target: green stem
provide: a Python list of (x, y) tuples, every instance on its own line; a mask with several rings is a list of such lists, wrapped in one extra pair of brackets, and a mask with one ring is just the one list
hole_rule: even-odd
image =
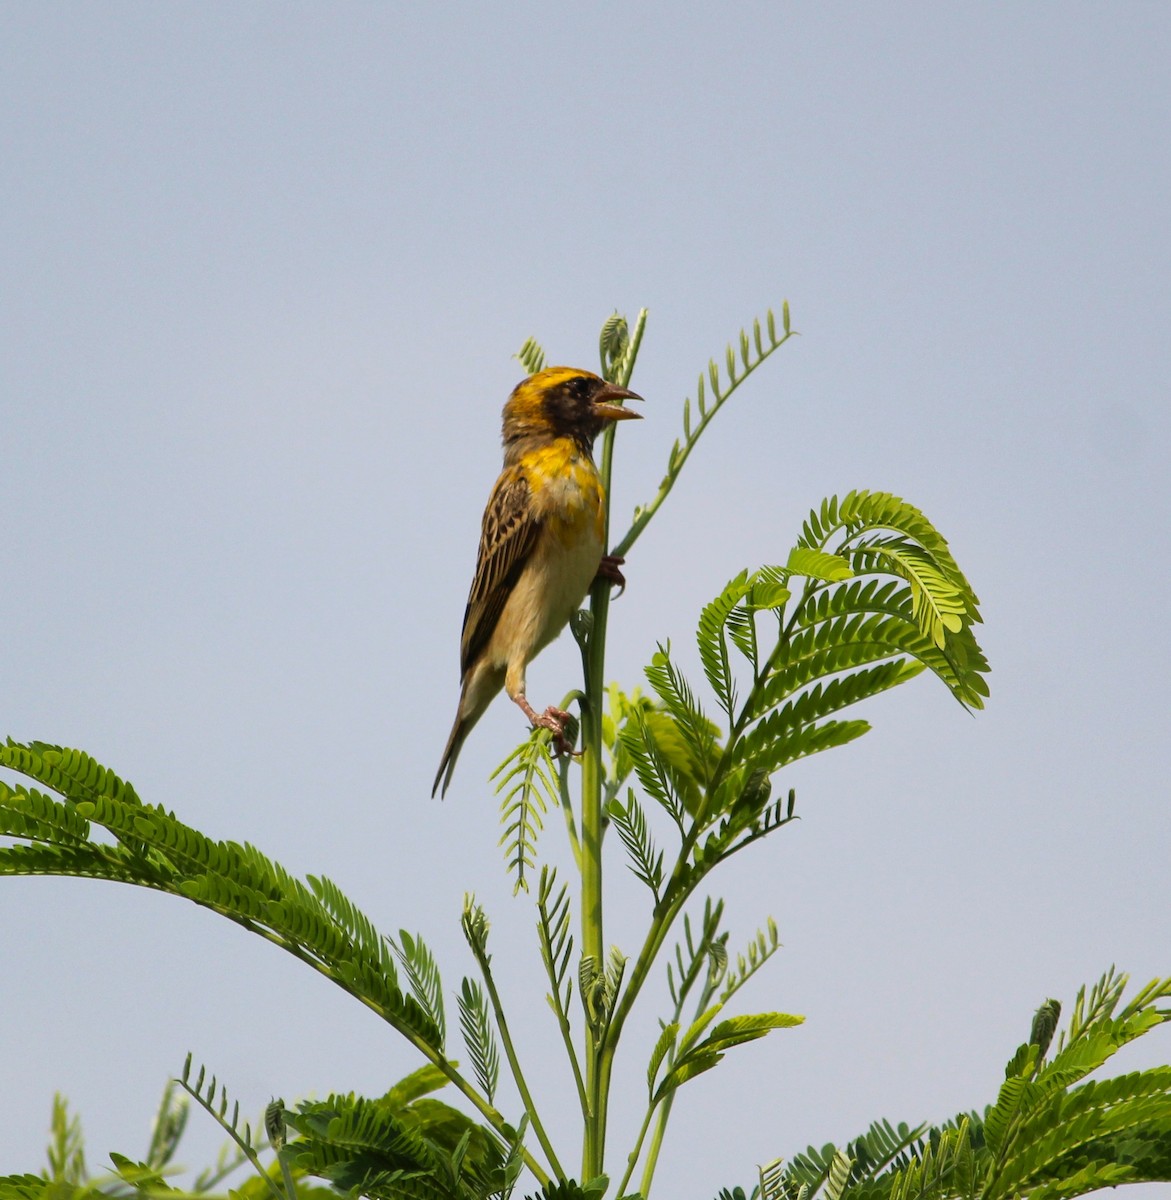
[[(600, 1090), (604, 1093), (608, 1088), (614, 1053), (625, 1022), (674, 921), (706, 872), (690, 866), (691, 853), (703, 830), (715, 793), (730, 764), (732, 749), (750, 721), (749, 714), (758, 691), (768, 677), (792, 629), (791, 624), (780, 632), (777, 645), (769, 656), (736, 720), (732, 724), (727, 742), (694, 820), (684, 836), (671, 876), (663, 890), (664, 903), (657, 907), (653, 920), (626, 987), (611, 1016), (606, 1041), (601, 1053)], [(798, 606), (808, 599), (808, 589)]]
[(615, 1194), (619, 1198), (625, 1195), (626, 1189), (638, 1160), (644, 1140), (657, 1106), (652, 1101), (649, 1105), (634, 1147), (628, 1156), (627, 1167)]
[[(604, 661), (600, 653), (590, 655), (591, 674), (586, 681), (587, 702), (583, 706), (583, 725), (581, 877), (582, 954), (593, 959), (600, 971), (603, 967), (602, 841), (600, 680)], [(602, 1127), (604, 1107), (599, 1087), (597, 1030), (588, 1016), (585, 1025), (585, 1058), (588, 1111), (583, 1149), (582, 1179), (589, 1180), (602, 1174)], [(604, 582), (594, 588), (593, 603), (596, 630), (604, 627), (609, 584)], [(602, 644), (591, 636), (591, 647)], [(599, 589), (606, 594), (599, 604)]]
[[(723, 909), (721, 900), (709, 919), (706, 913), (704, 930), (687, 974), (679, 983), (677, 1003), (672, 1017), (672, 1023), (679, 1023), (687, 996), (704, 968), (709, 949), (717, 932)], [(672, 1090), (661, 1105), (640, 1184), (640, 1193), (644, 1200), (649, 1196), (654, 1174), (676, 1092)], [(716, 982), (709, 971), (695, 1008), (696, 1021), (707, 1010), (716, 991)], [(675, 1060), (674, 1048), (668, 1057), (667, 1071)]]
[[(193, 900), (196, 904), (224, 917), (281, 948), (331, 981), (383, 1019), (405, 1038), (465, 1096), (496, 1131), (505, 1139), (509, 1138), (508, 1126), (503, 1115), (462, 1076), (455, 1065), (375, 1000), (359, 992), (335, 970), (308, 953), (296, 943), (240, 914), (201, 900)], [(168, 887), (166, 881), (125, 879), (124, 882), (188, 899), (176, 890)], [(526, 1165), (542, 1185), (549, 1181), (549, 1176), (528, 1150), (522, 1147), (521, 1152)]]
[(581, 1109), (584, 1121), (588, 1122), (590, 1116), (589, 1107), (589, 1100), (571, 1034), (571, 1027), (568, 1017), (558, 1000), (554, 1005), (554, 1009), (570, 1063), (578, 1094)]
[(199, 1087), (194, 1087), (184, 1079), (179, 1079), (178, 1083), (223, 1130), (237, 1146), (262, 1179), (275, 1200), (296, 1200), (293, 1196), (285, 1198), (261, 1162), (255, 1149), (238, 1132), (233, 1122), (229, 1122), (225, 1116), (219, 1112), (214, 1103), (214, 1093), (210, 1098), (205, 1096)]
[[(687, 996), (704, 968), (709, 948), (722, 916), (723, 904), (721, 900), (715, 910), (706, 913), (703, 933), (694, 949), (692, 961), (678, 983), (676, 1003), (669, 1024), (679, 1024)], [(639, 1193), (644, 1199), (648, 1196), (675, 1094), (672, 1090), (661, 1103), (654, 1133), (640, 1184)], [(636, 1163), (647, 1128), (656, 1107), (652, 1101), (635, 1149), (631, 1156), (627, 1175), (618, 1193), (620, 1197)], [(697, 1016), (706, 1009), (712, 990), (708, 985), (696, 1010)], [(676, 1057), (673, 1049), (666, 1059), (665, 1070), (669, 1070)]]
[(639, 1192), (644, 1200), (648, 1197), (671, 1109), (676, 1094), (672, 1090), (659, 1109), (654, 1134), (652, 1138), (640, 1183)]
[[(583, 956), (593, 958), (598, 970), (604, 970), (602, 871), (603, 806), (602, 725), (606, 629), (610, 597), (610, 583), (604, 579), (595, 582), (590, 595), (591, 621), (586, 649), (583, 654), (585, 699), (582, 705), (583, 737), (581, 841), (581, 908)], [(591, 1180), (603, 1173), (608, 1073), (601, 1070), (602, 1033), (588, 1019), (585, 1024), (586, 1087), (589, 1109), (583, 1142), (582, 1179)], [(603, 436), (599, 470), (604, 496), (604, 538), (608, 540), (614, 428), (611, 424)], [(643, 308), (637, 319), (615, 383), (628, 387), (648, 314)]]
[[(580, 840), (578, 835), (569, 788), (569, 768), (573, 761), (572, 756), (564, 756), (560, 761), (558, 776), (558, 793), (567, 829), (567, 833), (575, 863), (580, 873), (582, 856)], [(560, 707), (567, 711), (572, 703), (577, 703), (584, 716), (585, 695), (578, 689), (574, 689), (562, 699)], [(579, 643), (583, 657), (583, 678), (586, 664), (584, 644)]]
[(566, 1177), (544, 1128), (526, 1082), (508, 1027), (505, 1015), (486, 956), (476, 954), (486, 986), (508, 1062), (526, 1112), (529, 1116), (533, 1129), (551, 1167), (557, 1178), (562, 1179)]
[(569, 788), (568, 773), (568, 762), (561, 767), (559, 775), (559, 795), (567, 829), (567, 833), (575, 864), (580, 872), (582, 859), (581, 844), (578, 836)]
[(297, 1193), (293, 1178), (283, 1150), (277, 1152), (277, 1158), (286, 1190), (287, 1194), (288, 1200), (296, 1200)]
[[(626, 987), (611, 1016), (606, 1032), (606, 1039), (599, 1056), (599, 1093), (605, 1096), (608, 1092), (614, 1057), (625, 1021), (674, 921), (690, 896), (694, 885), (690, 884), (679, 889), (679, 894), (660, 912), (656, 913)], [(671, 883), (665, 895), (670, 894)]]
[(744, 370), (706, 410), (697, 425), (686, 438), (669, 465), (668, 470), (654, 498), (647, 505), (639, 507), (629, 529), (613, 550), (616, 555), (625, 556), (668, 496), (688, 457), (715, 414), (726, 402), (734, 391), (773, 353), (787, 342), (795, 334), (786, 331), (776, 342), (764, 349), (760, 357)]

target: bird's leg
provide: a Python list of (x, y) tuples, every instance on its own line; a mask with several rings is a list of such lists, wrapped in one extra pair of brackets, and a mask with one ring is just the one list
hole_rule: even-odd
[(574, 754), (573, 747), (564, 736), (564, 723), (571, 719), (571, 713), (551, 705), (547, 707), (543, 713), (537, 713), (528, 701), (524, 693), (520, 692), (512, 698), (529, 720), (534, 728), (545, 728), (553, 733), (555, 748), (558, 754)]
[(607, 580), (618, 587), (615, 599), (625, 591), (626, 581), (620, 568), (625, 562), (624, 556), (604, 555), (601, 559), (595, 578)]

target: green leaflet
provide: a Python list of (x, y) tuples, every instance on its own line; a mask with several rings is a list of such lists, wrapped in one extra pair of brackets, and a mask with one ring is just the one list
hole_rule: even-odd
[(693, 811), (699, 806), (700, 788), (697, 777), (700, 773), (694, 756), (677, 722), (664, 711), (641, 709), (623, 725), (619, 733), (618, 740), (645, 791), (665, 809), (677, 825), (682, 826), (684, 810)]
[(351, 939), (355, 940), (368, 960), (377, 963), (380, 971), (397, 989), (397, 975), (394, 956), (389, 940), (378, 932), (371, 921), (351, 902), (330, 879), (309, 875), (307, 880), (314, 896), (319, 899), (329, 913)]
[[(910, 1127), (904, 1123), (896, 1127), (887, 1121), (877, 1121), (863, 1134), (840, 1148), (831, 1143), (819, 1149), (810, 1147), (792, 1157), (781, 1173), (785, 1185), (776, 1189), (777, 1196), (795, 1195), (803, 1188), (806, 1195), (815, 1196), (829, 1178), (834, 1163), (842, 1153), (853, 1162), (852, 1175), (856, 1181), (875, 1176), (892, 1165), (909, 1163), (909, 1152), (922, 1151), (925, 1126)], [(875, 1196), (885, 1196), (886, 1191), (875, 1191)]]
[(766, 677), (747, 702), (753, 716), (761, 715), (810, 682), (864, 665), (898, 657), (914, 658), (940, 678), (961, 702), (973, 708), (981, 708), (988, 688), (980, 676), (988, 667), (966, 628), (943, 652), (921, 633), (916, 622), (900, 615), (864, 612), (838, 614), (801, 628), (775, 655), (775, 671)]
[(737, 754), (754, 769), (769, 774), (797, 760), (828, 749), (844, 745), (869, 732), (871, 727), (868, 722), (861, 720), (844, 721), (831, 720), (816, 724), (809, 724), (788, 732), (783, 736), (773, 737), (767, 727), (761, 732), (755, 731), (744, 740)]
[(90, 823), (78, 814), (75, 807), (59, 801), (34, 789), (8, 785), (0, 780), (0, 834), (41, 842), (60, 844), (84, 845), (89, 839)]
[[(689, 913), (683, 915), (683, 941), (676, 943), (673, 964), (668, 964), (667, 972), (668, 990), (677, 1013), (681, 1012), (684, 1000), (702, 973), (706, 964), (714, 964), (717, 959), (726, 954), (724, 946), (728, 935), (718, 932), (724, 909), (723, 900), (714, 902), (709, 898), (705, 903), (698, 939), (694, 934)], [(711, 980), (714, 989), (716, 980)], [(712, 1012), (718, 1011), (718, 1004)]]
[(946, 645), (946, 634), (960, 634), (969, 615), (969, 602), (962, 585), (950, 579), (938, 565), (932, 556), (909, 540), (897, 538), (874, 538), (862, 543), (851, 557), (860, 572), (883, 568), (904, 578), (911, 584), (912, 612), (921, 630), (942, 650)]
[(628, 798), (625, 807), (616, 799), (611, 801), (607, 807), (607, 813), (613, 823), (628, 854), (630, 867), (635, 876), (649, 888), (658, 903), (660, 889), (663, 883), (663, 852), (656, 850), (645, 815), (635, 796), (633, 789), (628, 789)]
[[(898, 659), (846, 675), (831, 678), (828, 682), (818, 682), (811, 688), (797, 693), (795, 698), (777, 707), (753, 727), (737, 746), (735, 760), (755, 764), (766, 748), (778, 743), (784, 748), (792, 748), (788, 744), (796, 741), (819, 720), (912, 678), (923, 670), (922, 664), (904, 659)], [(785, 694), (778, 686), (771, 695), (776, 696)]]
[(941, 649), (947, 645), (947, 634), (959, 634), (963, 628), (979, 621), (978, 600), (952, 556), (946, 542), (921, 511), (889, 493), (851, 492), (840, 502), (833, 496), (807, 519), (798, 547), (824, 553), (836, 537), (835, 553), (847, 560), (857, 574), (881, 571), (905, 578), (911, 584), (913, 613), (922, 632)]
[[(710, 779), (717, 755), (717, 729), (704, 715), (688, 682), (671, 661), (669, 644), (660, 646), (649, 665), (644, 669), (646, 677), (660, 698), (667, 715), (673, 719), (674, 726), (688, 754), (688, 773), (701, 784), (706, 784)], [(656, 729), (656, 736), (661, 740), (661, 731)]]
[(781, 1013), (767, 1013), (736, 1017), (720, 1022), (702, 1042), (695, 1041), (723, 1006), (716, 1005), (701, 1016), (688, 1030), (679, 1046), (678, 1056), (656, 1092), (656, 1099), (661, 1099), (688, 1080), (710, 1069), (718, 1063), (729, 1048), (761, 1038), (774, 1029), (792, 1027), (802, 1023), (803, 1017)]
[(814, 626), (832, 618), (848, 614), (884, 613), (911, 622), (913, 615), (909, 592), (900, 579), (872, 577), (854, 579), (844, 586), (820, 589), (806, 599), (798, 614), (797, 626), (801, 628)]
[[(386, 1019), (437, 1050), (442, 1046), (442, 1030), (426, 1009), (435, 1007), (401, 995), (386, 946), (369, 921), (327, 880), (312, 879), (308, 887), (250, 845), (211, 840), (160, 807), (143, 804), (129, 785), (85, 755), (35, 743), (25, 746), (10, 741), (0, 749), (1, 762), (15, 771), (25, 769), (68, 799), (63, 803), (25, 788), (5, 785), (0, 792), (0, 826), (18, 844), (0, 848), (0, 874), (60, 874), (104, 878), (170, 892), (269, 933), (278, 944), (319, 966), (330, 977), (381, 1012)], [(119, 840), (115, 844), (91, 840), (91, 826), (100, 825)]]
[(706, 675), (721, 706), (732, 720), (735, 707), (735, 684), (732, 675), (724, 626), (733, 610), (749, 589), (748, 572), (742, 570), (714, 600), (705, 606), (701, 613), (697, 630), (697, 641), (701, 660)]
[(398, 944), (392, 944), (407, 976), (413, 996), (438, 1033), (437, 1049), (442, 1050), (446, 1039), (446, 1030), (442, 983), (437, 965), (432, 954), (420, 935), (412, 935), (401, 929)]
[(721, 1010), (722, 1006), (718, 1003), (708, 1007), (694, 1020), (684, 1033), (679, 1045), (679, 1057), (685, 1057), (694, 1049), (702, 1035)]
[(553, 990), (550, 1003), (562, 1018), (568, 1010), (573, 986), (572, 974), (569, 969), (574, 943), (570, 930), (571, 918), (568, 884), (556, 889), (556, 870), (543, 866), (538, 889), (538, 932), (543, 962)]
[(544, 368), (546, 359), (544, 350), (534, 337), (528, 337), (514, 357), (518, 360), (528, 375), (535, 374)]
[(839, 1200), (849, 1182), (854, 1161), (846, 1154), (840, 1151), (833, 1158), (825, 1187), (825, 1200)]
[(742, 987), (764, 964), (780, 948), (778, 928), (774, 919), (769, 916), (765, 930), (759, 930), (744, 952), (738, 953), (734, 964), (721, 981), (719, 996), (720, 1002), (724, 1003)]
[(84, 752), (40, 742), (21, 744), (9, 738), (0, 749), (0, 764), (33, 779), (76, 802), (104, 796), (131, 805), (140, 803), (132, 786), (98, 763)]
[(404, 1107), (358, 1097), (334, 1095), (324, 1101), (303, 1103), (286, 1118), (300, 1136), (290, 1144), (290, 1157), (297, 1167), (330, 1180), (338, 1188), (385, 1200), (480, 1200), (507, 1187), (512, 1170), (506, 1150), (491, 1133), (454, 1108), (427, 1097)]
[(493, 1103), (499, 1080), (499, 1053), (491, 1020), (482, 990), (476, 981), (464, 978), (458, 1002), (459, 1007), (461, 1030), (478, 1082), (489, 1101)]
[(504, 846), (509, 869), (515, 873), (514, 893), (528, 890), (526, 872), (534, 867), (536, 840), (543, 827), (543, 817), (551, 806), (556, 807), (560, 804), (556, 769), (549, 751), (549, 733), (544, 730), (534, 730), (491, 775), (491, 780), (497, 780), (496, 793), (503, 794), (500, 804), (501, 824), (505, 827), (499, 842)]
[(854, 573), (848, 562), (838, 555), (829, 553), (799, 545), (793, 548), (790, 552), (787, 564), (787, 571), (794, 575), (803, 576), (829, 583), (835, 583), (852, 577)]
[(447, 1075), (434, 1065), (425, 1064), (400, 1080), (388, 1090), (383, 1098), (388, 1105), (395, 1106), (405, 1106), (448, 1085), (450, 1081)]
[(663, 1027), (651, 1054), (647, 1070), (647, 1077), (648, 1091), (653, 1096), (655, 1092), (655, 1084), (662, 1061), (668, 1054), (674, 1051), (678, 1037), (680, 1026), (676, 1021)]
[(524, 1200), (602, 1200), (609, 1183), (608, 1178), (603, 1175), (582, 1184), (572, 1180), (551, 1181), (540, 1189), (539, 1193), (529, 1195)]
[(1010, 1061), (995, 1104), (978, 1114), (962, 1114), (942, 1127), (909, 1129), (881, 1123), (840, 1151), (832, 1145), (795, 1156), (784, 1170), (784, 1185), (777, 1195), (827, 1196), (833, 1161), (840, 1152), (853, 1161), (845, 1196), (865, 1200), (1013, 1200), (1064, 1200), (1121, 1183), (1171, 1180), (1171, 1067), (1158, 1067), (1109, 1079), (1083, 1081), (1087, 1072), (1103, 1064), (1118, 1047), (1171, 1018), (1164, 1005), (1171, 996), (1171, 979), (1154, 979), (1120, 1010), (1126, 976), (1109, 971), (1087, 997), (1083, 987), (1067, 1032), (1062, 1034), (1052, 1060), (1045, 1062), (1038, 1043), (1022, 1045)]

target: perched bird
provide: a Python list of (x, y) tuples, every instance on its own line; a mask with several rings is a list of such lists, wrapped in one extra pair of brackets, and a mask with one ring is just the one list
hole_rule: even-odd
[(485, 508), (476, 569), (465, 612), (461, 644), (461, 691), (457, 714), (431, 791), (447, 790), (462, 743), (502, 687), (535, 727), (549, 728), (560, 740), (568, 714), (552, 705), (538, 714), (526, 699), (526, 665), (560, 633), (598, 575), (623, 583), (617, 559), (603, 558), (604, 492), (591, 452), (596, 437), (607, 422), (640, 416), (614, 401), (642, 398), (587, 371), (555, 366), (533, 374), (514, 389), (503, 410), (504, 465)]

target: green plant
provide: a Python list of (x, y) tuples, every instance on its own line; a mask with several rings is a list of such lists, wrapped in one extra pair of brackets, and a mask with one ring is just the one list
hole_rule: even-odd
[[(179, 894), (279, 946), (374, 1012), (417, 1050), (425, 1065), (379, 1097), (331, 1096), (324, 1101), (271, 1107), (265, 1123), (275, 1158), (269, 1167), (215, 1083), (183, 1071), (182, 1088), (226, 1129), (241, 1161), (256, 1167), (254, 1184), (279, 1197), (301, 1190), (305, 1177), (324, 1179), (343, 1191), (376, 1197), (478, 1198), (509, 1195), (526, 1167), (547, 1197), (601, 1196), (607, 1189), (608, 1106), (615, 1063), (632, 1010), (663, 959), (672, 1003), (648, 1059), (645, 1117), (610, 1164), (622, 1173), (611, 1194), (648, 1196), (678, 1089), (718, 1064), (727, 1051), (802, 1020), (777, 1011), (728, 1015), (725, 1009), (779, 947), (771, 918), (739, 954), (730, 954), (721, 901), (698, 899), (698, 889), (728, 858), (789, 825), (796, 813), (793, 791), (773, 797), (774, 776), (790, 763), (859, 738), (870, 726), (843, 711), (928, 670), (968, 709), (982, 708), (988, 667), (972, 632), (979, 619), (976, 598), (938, 531), (918, 509), (887, 492), (853, 491), (817, 505), (788, 553), (731, 579), (700, 614), (696, 642), (711, 699), (702, 699), (666, 641), (644, 670), (649, 692), (604, 685), (610, 588), (600, 583), (571, 626), (582, 653), (583, 682), (562, 704), (577, 707), (583, 746), (580, 760), (553, 759), (547, 731), (534, 732), (498, 768), (506, 857), (517, 890), (535, 900), (540, 954), (582, 1117), (580, 1158), (553, 1143), (528, 1085), (523, 1051), (512, 1032), (493, 970), (486, 913), (469, 897), (461, 923), (476, 968), (455, 993), (469, 1072), (450, 1050), (445, 985), (427, 944), (419, 934), (382, 935), (330, 879), (293, 877), (252, 846), (207, 838), (81, 752), (37, 743), (0, 747), (0, 765), (21, 778), (0, 785), (0, 874), (79, 875)], [(786, 304), (779, 327), (771, 311), (701, 374), (658, 490), (610, 550), (626, 556), (665, 501), (705, 430), (745, 381), (793, 335)], [(645, 935), (629, 956), (604, 942), (604, 850), (611, 825), (633, 873), (650, 892)], [(617, 314), (604, 324), (600, 341), (602, 375), (624, 386), (630, 383), (647, 318), (643, 310), (631, 328)], [(563, 811), (577, 891), (561, 881), (568, 868), (538, 860), (538, 836), (551, 807)], [(119, 1187), (161, 1188), (160, 1164), (149, 1157), (119, 1176)], [(842, 1189), (862, 1159), (856, 1155), (817, 1186)], [(599, 469), (608, 485), (614, 451), (612, 427), (601, 441)], [(440, 1103), (431, 1093), (450, 1085), (474, 1114)], [(540, 368), (544, 353), (531, 339), (518, 355), (528, 370)], [(761, 1181), (767, 1195), (806, 1184), (786, 1175)], [(500, 1098), (503, 1062), (516, 1097)]]
[(1171, 978), (1154, 979), (1122, 1005), (1128, 977), (1110, 969), (1089, 992), (1079, 991), (1070, 1021), (1048, 1057), (1062, 1006), (1048, 999), (1036, 1013), (1029, 1039), (1009, 1060), (998, 1098), (980, 1112), (960, 1114), (942, 1126), (879, 1123), (844, 1147), (830, 1145), (795, 1156), (787, 1166), (779, 1163), (761, 1173), (760, 1200), (1010, 1200), (1027, 1195), (1032, 1200), (1062, 1200), (1126, 1183), (1166, 1181), (1171, 1177), (1171, 1067), (1158, 1067), (1108, 1079), (1088, 1080), (1119, 1049), (1171, 1019)]

